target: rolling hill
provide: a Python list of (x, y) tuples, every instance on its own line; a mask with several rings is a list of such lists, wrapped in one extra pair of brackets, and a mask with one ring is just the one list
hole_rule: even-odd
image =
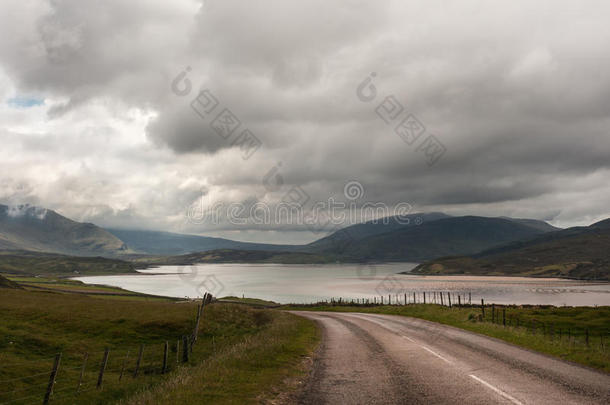
[(101, 228), (89, 223), (79, 223), (62, 216), (51, 210), (28, 205), (10, 206), (0, 205), (0, 250), (25, 250), (83, 256), (113, 256), (130, 252), (124, 242), (113, 235)]
[(576, 227), (545, 234), (527, 241), (516, 242), (484, 251), (477, 254), (464, 257), (448, 257), (434, 260), (420, 265), (413, 272), (421, 274), (465, 274), (488, 275), (519, 275), (543, 277), (561, 277), (596, 280), (610, 280), (610, 218), (587, 227)]

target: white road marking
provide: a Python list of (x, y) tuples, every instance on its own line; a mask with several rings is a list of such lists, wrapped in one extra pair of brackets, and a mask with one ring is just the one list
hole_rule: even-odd
[[(453, 364), (453, 362), (436, 352), (423, 345), (417, 343), (416, 341), (409, 337), (405, 335), (399, 335), (401, 336), (409, 341), (417, 344), (424, 349), (437, 357), (450, 364)], [(352, 317), (353, 317), (366, 320), (372, 323), (378, 324), (379, 325), (392, 332), (398, 334), (399, 332), (395, 330), (380, 322), (375, 321), (370, 319), (370, 317), (361, 317), (356, 315), (356, 316), (352, 315)]]
[(472, 374), (470, 374), (469, 377), (473, 378), (473, 379), (487, 387), (506, 399), (517, 405), (523, 405), (523, 403), (501, 390), (495, 387), (487, 382)]
[(422, 348), (434, 355), (448, 363), (452, 364), (452, 361), (451, 361), (439, 354), (425, 346), (421, 345)]

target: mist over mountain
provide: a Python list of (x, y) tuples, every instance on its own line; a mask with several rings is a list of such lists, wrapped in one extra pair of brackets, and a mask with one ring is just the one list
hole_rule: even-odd
[(113, 256), (130, 252), (125, 243), (105, 230), (91, 223), (82, 223), (71, 220), (49, 209), (28, 205), (20, 205), (14, 206), (0, 205), (0, 250), (24, 250), (57, 253), (82, 256)]

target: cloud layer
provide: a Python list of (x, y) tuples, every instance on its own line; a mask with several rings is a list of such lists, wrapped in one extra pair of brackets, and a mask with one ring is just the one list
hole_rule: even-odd
[[(355, 179), (365, 191), (358, 203), (381, 202), (392, 206), (405, 201), (421, 211), (439, 210), (456, 214), (505, 215), (546, 219), (559, 226), (585, 224), (609, 216), (610, 96), (610, 29), (607, 24), (610, 7), (606, 2), (550, 1), (509, 3), (424, 1), (402, 2), (265, 0), (254, 3), (232, 0), (129, 1), (9, 0), (0, 18), (4, 33), (0, 38), (0, 202), (39, 204), (74, 218), (104, 225), (169, 230), (272, 242), (305, 242), (320, 236), (293, 224), (239, 227), (229, 224), (195, 223), (186, 219), (187, 207), (201, 203), (278, 204), (295, 186), (307, 193), (309, 204), (334, 198), (345, 202), (344, 184)], [(410, 113), (425, 127), (425, 133), (409, 145), (394, 129)], [(390, 95), (405, 108), (401, 115), (387, 124), (375, 110)], [(447, 150), (432, 166), (422, 144), (432, 134)], [(374, 72), (375, 99), (367, 101), (357, 96), (357, 88)], [(221, 118), (215, 119), (226, 108), (239, 126), (231, 134), (219, 132)], [(9, 100), (44, 100), (44, 104), (17, 105)], [(256, 142), (244, 144), (243, 131), (248, 129)], [(207, 96), (192, 104), (204, 89)]]

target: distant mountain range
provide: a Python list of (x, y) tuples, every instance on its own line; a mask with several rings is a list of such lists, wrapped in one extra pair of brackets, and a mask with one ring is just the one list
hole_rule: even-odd
[(89, 223), (80, 223), (66, 218), (51, 210), (27, 205), (9, 207), (0, 204), (0, 250), (23, 250), (81, 256), (127, 257), (131, 255), (178, 256), (217, 250), (283, 252), (298, 253), (292, 257), (311, 258), (316, 257), (315, 262), (320, 262), (320, 257), (326, 257), (326, 261), (420, 261), (448, 255), (468, 255), (510, 242), (528, 239), (557, 229), (542, 221), (526, 219), (475, 217), (452, 217), (442, 213), (423, 213), (410, 215), (404, 218), (390, 217), (349, 226), (306, 245), (279, 245), (243, 242), (220, 238), (153, 231), (112, 229), (106, 230)]
[(433, 260), (422, 264), (412, 271), (421, 274), (464, 274), (487, 275), (518, 275), (544, 277), (563, 277), (580, 279), (603, 280), (610, 280), (610, 218), (586, 227), (575, 227), (544, 234), (529, 240), (515, 242), (481, 252), (469, 256), (449, 257)]
[[(84, 266), (79, 260), (40, 255), (99, 256), (114, 259), (135, 260), (139, 266), (147, 263), (244, 262), (313, 263), (348, 262), (425, 262), (414, 271), (427, 274), (520, 274), (602, 279), (607, 276), (610, 263), (610, 219), (585, 227), (578, 227), (561, 230), (539, 220), (499, 217), (460, 216), (454, 217), (438, 212), (414, 214), (403, 218), (391, 217), (346, 227), (306, 245), (279, 245), (233, 241), (228, 239), (153, 231), (112, 229), (106, 230), (92, 224), (73, 221), (51, 210), (27, 205), (13, 206), (0, 205), (0, 256), (0, 264), (5, 271), (34, 266), (39, 267), (52, 262), (55, 272), (71, 271)], [(114, 269), (124, 272), (133, 270), (126, 261), (112, 262)], [(103, 260), (89, 265), (104, 266)]]

